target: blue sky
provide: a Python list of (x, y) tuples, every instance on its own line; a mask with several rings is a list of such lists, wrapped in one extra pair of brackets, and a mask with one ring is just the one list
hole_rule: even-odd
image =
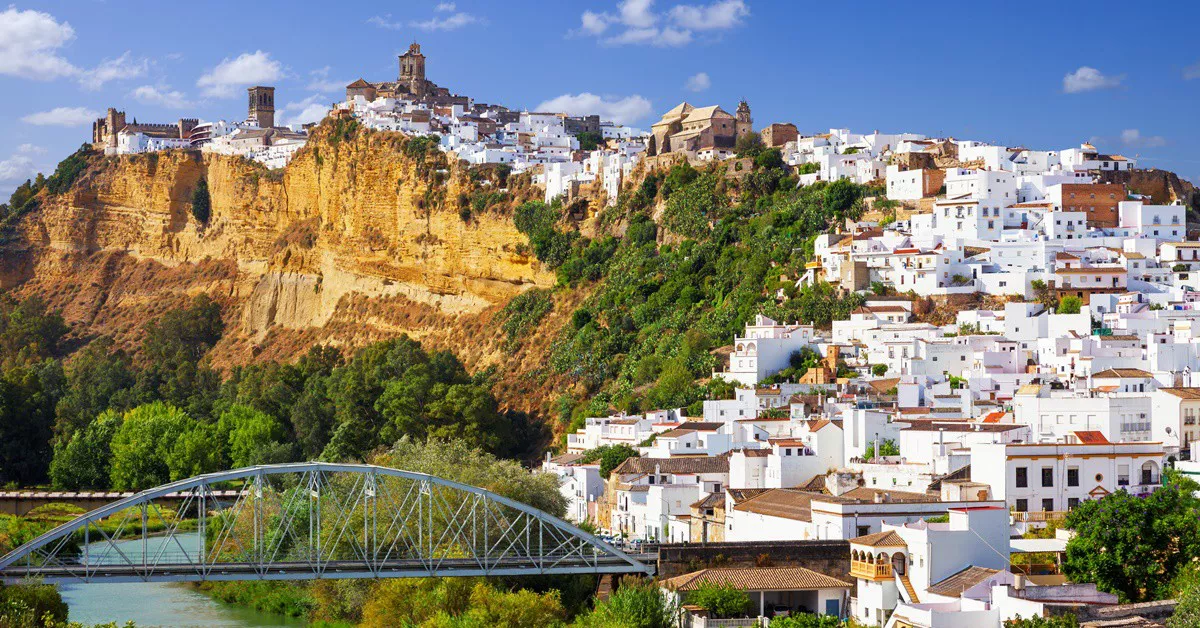
[(1139, 156), (1141, 165), (1173, 170), (1190, 179), (1200, 181), (1200, 158), (1191, 151), (1200, 133), (1200, 50), (1188, 44), (1200, 2), (1146, 10), (1127, 3), (1092, 2), (1083, 11), (1069, 3), (899, 3), (829, 3), (753, 0), (607, 0), (559, 2), (433, 1), (152, 2), (133, 0), (52, 0), (0, 8), (0, 168), (0, 196), (37, 171), (46, 171), (90, 136), (90, 117), (114, 105), (141, 121), (171, 122), (181, 117), (243, 119), (247, 83), (276, 85), (277, 120), (302, 120), (313, 115), (313, 104), (334, 102), (352, 79), (387, 80), (396, 76), (396, 56), (415, 39), (423, 45), (429, 78), (459, 93), (516, 108), (592, 109), (643, 127), (681, 100), (734, 108), (741, 97), (750, 101), (756, 125), (788, 120), (807, 133), (845, 126), (858, 131), (908, 131), (1056, 150), (1094, 139), (1101, 150)]

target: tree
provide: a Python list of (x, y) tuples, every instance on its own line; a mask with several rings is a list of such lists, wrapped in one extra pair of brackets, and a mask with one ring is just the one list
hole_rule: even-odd
[(1200, 628), (1200, 571), (1193, 565), (1185, 569), (1183, 574), (1175, 581), (1173, 597), (1177, 600), (1177, 605), (1172, 615), (1167, 621), (1168, 628)]
[(107, 410), (85, 427), (74, 432), (69, 439), (56, 445), (49, 470), (50, 478), (55, 488), (61, 490), (102, 489), (109, 487), (111, 467), (111, 442), (122, 421), (121, 413), (115, 410)]
[(202, 360), (208, 351), (221, 339), (224, 329), (220, 306), (205, 293), (193, 298), (188, 307), (171, 310), (145, 325), (140, 355), (147, 365), (138, 373), (136, 388), (139, 400), (162, 400), (183, 409), (194, 417), (209, 418), (212, 404), (219, 392), (220, 376)]
[(55, 433), (59, 439), (70, 439), (75, 432), (84, 428), (106, 410), (113, 409), (120, 413), (135, 405), (134, 392), (136, 376), (128, 356), (122, 351), (114, 348), (114, 341), (108, 337), (102, 337), (90, 343), (73, 358), (66, 372), (66, 388), (63, 396), (56, 405)]
[(872, 374), (877, 377), (881, 377), (885, 376), (889, 369), (888, 365), (884, 364), (876, 364), (871, 366), (871, 370)]
[(687, 594), (687, 602), (704, 608), (715, 618), (733, 618), (743, 616), (749, 609), (752, 602), (745, 592), (731, 585), (703, 582), (697, 589)]
[(52, 454), (51, 444), (54, 408), (66, 383), (60, 362), (48, 359), (42, 361), (10, 368), (0, 373), (0, 483), (33, 484), (45, 481)]
[(183, 468), (173, 456), (190, 453), (183, 451), (175, 451), (175, 445), (180, 436), (190, 433), (194, 422), (189, 416), (176, 407), (162, 402), (155, 402), (129, 410), (111, 440), (112, 459), (110, 472), (112, 487), (117, 490), (139, 490), (163, 484), (171, 480), (173, 467), (177, 470)]
[(852, 182), (846, 179), (840, 179), (829, 184), (824, 190), (823, 200), (826, 210), (830, 211), (836, 219), (840, 219), (851, 215), (850, 211), (859, 198), (859, 188)]
[(604, 140), (600, 133), (585, 131), (576, 134), (576, 138), (579, 142), (579, 150), (584, 151), (595, 151)]
[(606, 601), (598, 602), (592, 611), (577, 618), (574, 627), (579, 628), (610, 628), (618, 626), (625, 628), (673, 628), (678, 625), (679, 612), (677, 608), (670, 604), (654, 582), (647, 580), (630, 580), (623, 580), (621, 585)]
[(485, 489), (560, 517), (566, 513), (566, 502), (559, 491), (558, 480), (552, 474), (530, 473), (517, 461), (500, 459), (462, 440), (445, 441), (433, 440), (423, 443), (410, 438), (402, 438), (387, 452), (373, 458), (375, 464), (431, 475)]
[(211, 211), (211, 199), (207, 183), (205, 179), (200, 179), (197, 183), (193, 191), (191, 199), (191, 211), (193, 216), (202, 226), (206, 226), (209, 222)]
[(836, 616), (830, 615), (819, 615), (811, 613), (798, 613), (787, 616), (772, 618), (769, 625), (772, 628), (842, 628), (842, 623)]
[(769, 148), (759, 153), (755, 158), (755, 166), (759, 169), (776, 169), (783, 168), (785, 164), (781, 150), (777, 148)]
[[(890, 439), (879, 440), (879, 457), (896, 456), (900, 455), (899, 447), (894, 440)], [(875, 447), (875, 442), (871, 440), (868, 444), (864, 452), (864, 459), (869, 460), (876, 458)]]
[(600, 474), (602, 478), (607, 479), (615, 468), (627, 459), (640, 456), (638, 451), (628, 444), (623, 443), (615, 445), (604, 445), (585, 452), (580, 461), (586, 464), (600, 460)]
[(1079, 314), (1082, 306), (1082, 301), (1079, 297), (1071, 295), (1063, 297), (1059, 302), (1056, 313), (1061, 314)]
[(764, 149), (765, 145), (760, 134), (756, 133), (748, 133), (737, 138), (734, 149), (737, 157), (742, 158), (749, 157), (753, 158), (758, 156)]
[(281, 463), (291, 460), (290, 434), (282, 423), (266, 413), (241, 405), (233, 405), (222, 413), (217, 424), (217, 433), (227, 446), (230, 464), (235, 468), (266, 464)]
[(1136, 497), (1122, 490), (1098, 499), (1083, 502), (1067, 516), (1065, 526), (1076, 532), (1067, 545), (1063, 572), (1072, 582), (1095, 582), (1099, 589), (1119, 595), (1123, 602), (1138, 602), (1166, 598), (1170, 593), (1170, 582), (1180, 574), (1181, 568), (1200, 557), (1200, 500), (1193, 496), (1198, 484), (1170, 470), (1165, 473), (1163, 487), (1146, 497)]

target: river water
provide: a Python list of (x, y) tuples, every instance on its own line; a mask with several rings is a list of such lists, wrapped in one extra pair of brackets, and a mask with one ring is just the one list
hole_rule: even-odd
[[(134, 621), (139, 628), (157, 627), (202, 628), (293, 628), (306, 625), (302, 620), (263, 613), (218, 602), (186, 584), (166, 583), (93, 583), (59, 585), (59, 591), (70, 609), (69, 619), (89, 626), (97, 623)], [(171, 549), (192, 554), (199, 548), (199, 535), (178, 535), (180, 546), (172, 545)], [(120, 542), (121, 551), (134, 561), (141, 560), (142, 546), (139, 540)], [(117, 561), (120, 557), (100, 555), (104, 548), (99, 544), (92, 544), (90, 553), (92, 563)], [(147, 542), (146, 551), (151, 557), (164, 548), (162, 539), (152, 538)]]

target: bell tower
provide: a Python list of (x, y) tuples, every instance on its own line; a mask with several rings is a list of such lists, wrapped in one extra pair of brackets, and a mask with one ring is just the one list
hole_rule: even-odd
[(741, 100), (735, 114), (735, 118), (736, 138), (753, 132), (750, 108), (747, 101)]
[(275, 111), (274, 102), (274, 87), (264, 86), (255, 86), (248, 88), (249, 99), (247, 120), (264, 129), (273, 127)]
[(409, 92), (418, 95), (423, 93), (426, 82), (425, 62), (426, 58), (421, 52), (419, 43), (413, 42), (406, 53), (399, 56), (399, 72), (398, 83), (407, 87)]

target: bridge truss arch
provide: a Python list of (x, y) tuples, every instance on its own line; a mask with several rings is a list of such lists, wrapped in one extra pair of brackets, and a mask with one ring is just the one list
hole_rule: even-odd
[[(0, 580), (10, 584), (33, 580), (48, 582), (125, 582), (482, 576), (600, 573), (653, 573), (653, 568), (575, 526), (538, 509), (476, 487), (425, 474), (363, 464), (299, 463), (258, 466), (198, 476), (150, 489), (89, 512), (55, 528), (0, 557)], [(231, 495), (228, 486), (240, 486)]]

